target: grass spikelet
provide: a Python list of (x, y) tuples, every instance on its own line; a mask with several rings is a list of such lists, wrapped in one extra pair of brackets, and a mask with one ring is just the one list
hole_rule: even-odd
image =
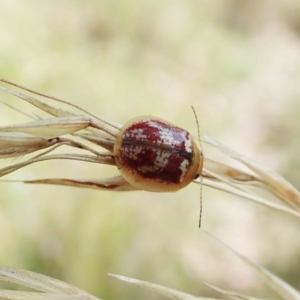
[[(4, 176), (32, 164), (50, 160), (69, 160), (108, 165), (116, 167), (116, 163), (113, 150), (117, 134), (122, 126), (114, 122), (110, 122), (98, 117), (71, 103), (30, 90), (0, 78), (1, 81), (36, 95), (32, 97), (0, 86), (1, 89), (37, 107), (44, 112), (51, 115), (51, 118), (31, 118), (30, 122), (0, 127), (0, 159), (30, 155), (21, 161), (0, 169), (0, 177)], [(202, 141), (224, 153), (247, 167), (250, 171), (246, 172), (204, 157), (204, 168), (201, 175), (203, 184), (207, 186), (240, 196), (275, 210), (300, 218), (300, 192), (281, 176), (272, 170), (250, 159), (207, 137), (202, 137)], [(40, 291), (38, 292), (23, 292), (0, 290), (0, 299), (22, 300), (29, 299), (38, 300), (63, 299), (67, 300), (76, 299), (96, 300), (97, 298), (71, 285), (46, 276), (27, 271), (5, 267), (0, 267), (0, 280), (16, 283)], [(95, 180), (64, 178), (27, 179), (16, 181), (31, 184), (47, 184), (116, 191), (133, 191), (139, 189), (129, 184), (121, 175), (110, 178), (104, 178)], [(300, 300), (300, 295), (298, 291), (280, 278), (263, 267), (220, 241), (224, 245), (255, 270), (277, 294), (285, 300)], [(109, 274), (111, 276), (136, 286), (144, 288), (170, 299), (180, 299), (184, 300), (203, 299), (163, 286), (119, 275)], [(222, 295), (235, 299), (251, 300), (255, 298), (221, 289), (207, 283), (207, 285)], [(74, 113), (56, 106), (55, 101), (77, 109), (80, 113)], [(60, 147), (77, 149), (78, 153), (72, 153), (68, 150), (64, 153), (55, 153), (55, 150)], [(261, 191), (269, 191), (270, 197), (260, 195)], [(49, 102), (46, 103), (34, 97), (42, 97)], [(200, 183), (199, 179), (195, 179), (194, 183)]]
[(0, 280), (17, 284), (21, 285), (28, 288), (35, 290), (39, 292), (28, 292), (18, 291), (4, 290), (0, 290), (0, 299), (19, 300), (48, 300), (52, 299), (63, 300), (99, 300), (99, 298), (95, 297), (84, 291), (76, 287), (59, 280), (43, 275), (29, 271), (24, 270), (15, 268), (7, 267), (0, 267)]
[[(114, 274), (108, 274), (111, 276), (130, 284), (146, 289), (152, 291), (169, 299), (188, 300), (197, 300), (206, 299), (208, 298), (196, 297), (188, 294), (163, 286), (136, 279), (131, 278)], [(209, 299), (213, 299), (215, 298), (211, 298)]]

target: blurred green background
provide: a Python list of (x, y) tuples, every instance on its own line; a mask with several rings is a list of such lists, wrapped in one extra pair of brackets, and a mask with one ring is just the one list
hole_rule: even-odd
[[(278, 171), (299, 188), (300, 76), (300, 2), (296, 0), (223, 0), (122, 1), (78, 0), (44, 1), (31, 0), (0, 1), (0, 76), (36, 90), (69, 100), (108, 120), (123, 123), (136, 116), (148, 114), (162, 117), (196, 134), (197, 129), (190, 105), (194, 105), (199, 118), (201, 133), (212, 137), (232, 148)], [(218, 286), (262, 297), (270, 297), (270, 292), (253, 271), (197, 229), (199, 202), (199, 186), (191, 185), (178, 193), (168, 194), (140, 192), (124, 193), (102, 192), (74, 188), (0, 183), (0, 264), (28, 269), (61, 279), (84, 289), (104, 299), (162, 299), (153, 294), (117, 281), (107, 276), (108, 272), (133, 277), (167, 286), (197, 295), (210, 295), (200, 283), (200, 278)], [(202, 220), (203, 228), (216, 234), (238, 250), (267, 267), (299, 289), (300, 255), (299, 221), (236, 197), (203, 187), (204, 210)], [(53, 161), (30, 166), (6, 177), (16, 179), (26, 179), (52, 177), (79, 178), (101, 178), (118, 173), (115, 168), (76, 162)], [(1, 105), (0, 125), (14, 124), (28, 119)], [(35, 109), (1, 92), (0, 99), (14, 104), (30, 113)], [(205, 155), (228, 163), (228, 159), (204, 148)], [(1, 168), (13, 160), (0, 161)]]

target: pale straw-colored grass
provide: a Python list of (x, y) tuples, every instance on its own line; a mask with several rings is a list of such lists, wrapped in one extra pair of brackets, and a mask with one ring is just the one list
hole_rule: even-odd
[[(17, 284), (37, 291), (29, 292), (6, 290), (0, 290), (0, 299), (13, 300), (25, 300), (29, 299), (36, 300), (95, 300), (100, 298), (95, 297), (84, 291), (64, 282), (39, 274), (24, 270), (6, 267), (0, 267), (0, 280)], [(220, 297), (214, 298), (198, 297), (173, 289), (161, 285), (140, 280), (120, 275), (112, 274), (107, 274), (113, 277), (132, 285), (145, 289), (170, 299), (184, 300), (209, 299), (221, 299), (225, 298), (250, 300), (261, 299), (230, 291), (227, 291), (203, 281), (202, 283), (218, 293)], [(217, 239), (221, 243), (251, 267), (256, 270), (258, 275), (265, 281), (268, 286), (284, 300), (300, 300), (300, 293), (290, 285), (271, 272), (266, 269), (262, 266), (234, 250), (223, 242)]]
[[(1, 86), (1, 89), (37, 107), (52, 116), (51, 118), (35, 118), (27, 123), (0, 127), (0, 158), (17, 157), (27, 154), (34, 155), (29, 158), (0, 169), (0, 176), (4, 176), (28, 165), (46, 160), (61, 159), (86, 161), (101, 164), (115, 165), (112, 150), (116, 135), (121, 126), (113, 122), (106, 121), (76, 106), (80, 113), (73, 113), (58, 107), (57, 101), (74, 107), (71, 103), (37, 93), (32, 93), (47, 99), (47, 103), (37, 98), (26, 95)], [(202, 141), (217, 149), (248, 167), (250, 172), (242, 171), (204, 157), (204, 168), (201, 176), (203, 180), (194, 180), (196, 182), (240, 196), (294, 217), (300, 218), (300, 195), (298, 190), (276, 172), (250, 159), (207, 137), (203, 137)], [(29, 292), (0, 290), (0, 299), (13, 299), (17, 300), (31, 299), (35, 300), (42, 299), (98, 299), (93, 296), (66, 283), (38, 274), (18, 269), (4, 267), (0, 269), (0, 279), (19, 284), (40, 291), (38, 292)], [(262, 266), (234, 250), (222, 242), (231, 251), (258, 272), (262, 278), (283, 300), (300, 300), (300, 295), (298, 291)], [(125, 183), (119, 175), (113, 179), (93, 180), (88, 181), (69, 179), (49, 179), (23, 180), (24, 183), (37, 184), (37, 183), (67, 185), (77, 187), (104, 189), (111, 189), (110, 183), (119, 184), (114, 190), (124, 191), (136, 189)], [(155, 292), (170, 299), (203, 299), (159, 285), (119, 275), (111, 274), (109, 275), (126, 282)], [(223, 290), (212, 285), (206, 284), (221, 295), (236, 299), (255, 299), (244, 295)], [(51, 152), (62, 146), (67, 146), (65, 154), (52, 154)], [(71, 147), (81, 150), (82, 154), (69, 153), (67, 147)], [(263, 190), (269, 192), (272, 197), (262, 196), (256, 190)], [(82, 139), (78, 142), (74, 137)], [(5, 80), (0, 80), (5, 83), (10, 83)]]
[[(28, 165), (46, 160), (64, 159), (90, 162), (100, 164), (115, 165), (113, 151), (114, 140), (122, 125), (102, 119), (69, 102), (45, 95), (26, 89), (36, 95), (52, 100), (52, 104), (46, 103), (36, 98), (0, 86), (1, 89), (37, 107), (52, 116), (51, 118), (40, 119), (26, 123), (0, 127), (0, 158), (15, 157), (26, 154), (40, 153), (31, 158), (0, 169), (0, 176), (6, 175)], [(219, 150), (248, 167), (253, 172), (247, 173), (204, 157), (204, 168), (201, 175), (203, 184), (235, 194), (272, 208), (300, 218), (300, 193), (289, 182), (272, 170), (250, 159), (207, 137), (203, 137), (202, 141)], [(87, 182), (80, 180), (57, 178), (59, 179), (50, 179), (24, 180), (25, 183), (39, 183), (56, 184), (99, 189), (110, 189), (111, 179), (104, 179), (103, 183), (95, 180)], [(249, 185), (267, 190), (280, 200), (282, 204), (275, 203), (263, 198), (249, 189)], [(73, 154), (67, 152), (63, 154), (49, 154), (60, 146), (67, 146), (82, 150), (84, 154)], [(123, 179), (119, 176), (113, 179), (114, 190), (124, 191), (137, 188), (128, 186)], [(57, 101), (77, 108), (81, 113), (76, 114), (55, 106)], [(80, 137), (84, 142), (73, 141), (72, 136)], [(84, 141), (93, 142), (93, 147), (86, 145)], [(20, 87), (1, 78), (0, 81)], [(199, 179), (194, 182), (200, 183)], [(64, 136), (71, 135), (71, 138)], [(38, 152), (45, 149), (46, 151)]]

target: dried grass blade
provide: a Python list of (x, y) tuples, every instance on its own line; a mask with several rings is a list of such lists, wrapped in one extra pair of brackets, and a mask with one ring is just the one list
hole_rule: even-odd
[(255, 184), (261, 182), (260, 179), (252, 175), (251, 175), (239, 170), (212, 160), (205, 157), (204, 160), (204, 167), (210, 171), (225, 177), (231, 180), (232, 181), (243, 183)]
[(235, 187), (224, 182), (211, 180), (206, 178), (203, 178), (203, 185), (207, 186), (227, 192), (253, 201), (272, 209), (289, 214), (298, 218), (300, 218), (300, 212), (294, 210), (288, 207), (275, 203), (266, 200), (257, 195), (253, 194), (251, 194)]
[[(99, 180), (84, 180), (70, 179), (56, 178), (46, 179), (28, 180), (24, 180), (20, 182), (31, 184), (45, 184), (58, 185), (76, 187), (94, 189), (98, 190), (121, 191), (135, 191), (140, 189), (135, 187), (130, 184), (121, 176), (116, 176), (118, 177), (106, 178)], [(12, 181), (15, 182), (17, 181)]]
[[(242, 186), (246, 185), (256, 187), (267, 190), (277, 197), (280, 200), (295, 210), (299, 210), (299, 207), (294, 203), (289, 201), (281, 195), (277, 194), (275, 190), (274, 190), (264, 183), (258, 178), (230, 167), (208, 159), (206, 159), (205, 167), (202, 171), (202, 177), (207, 179), (214, 180), (225, 183), (229, 185), (233, 185), (235, 189), (240, 189), (238, 190), (246, 191), (247, 194), (256, 195), (249, 190), (245, 190)], [(268, 203), (272, 203), (269, 200)]]
[[(1, 78), (0, 77), (0, 81), (13, 86), (21, 89), (39, 96), (65, 104), (77, 109), (78, 110), (92, 117), (96, 120), (97, 120), (118, 130), (120, 129), (120, 125), (118, 123), (106, 121), (105, 119), (100, 118), (97, 116), (89, 112), (83, 108), (77, 105), (56, 97), (47, 95), (33, 90), (20, 85), (5, 79)], [(12, 94), (15, 93), (12, 91), (4, 88), (6, 91)]]
[(37, 99), (24, 94), (19, 92), (13, 91), (2, 86), (0, 86), (0, 89), (23, 100), (40, 109), (45, 112), (50, 113), (48, 114), (58, 117), (77, 116), (74, 113), (64, 110), (60, 108), (56, 108), (45, 103)]
[(50, 147), (57, 143), (57, 139), (50, 139), (50, 140), (30, 135), (30, 134), (14, 132), (10, 132), (6, 133), (0, 133), (0, 159), (14, 157), (19, 157), (17, 156), (28, 154), (40, 150)]
[[(203, 169), (202, 175), (204, 179), (209, 181), (211, 187), (219, 186), (221, 190), (230, 192), (230, 193), (241, 196), (256, 202), (273, 209), (283, 212), (291, 214), (294, 216), (300, 216), (300, 214), (290, 202), (287, 203), (295, 209), (288, 208), (285, 206), (265, 200), (258, 195), (252, 191), (241, 186), (239, 181), (233, 180), (229, 177), (223, 176), (205, 169)], [(259, 185), (259, 181), (254, 181), (250, 184)], [(207, 181), (204, 181), (204, 185)]]
[(63, 294), (71, 295), (74, 294), (90, 296), (97, 300), (97, 298), (92, 296), (86, 292), (80, 289), (62, 281), (40, 274), (25, 270), (14, 268), (1, 266), (0, 269), (0, 280), (4, 281), (18, 284), (40, 291), (48, 293)]
[(115, 141), (112, 139), (108, 137), (104, 137), (97, 135), (81, 133), (74, 133), (74, 136), (78, 136), (93, 143), (106, 149), (110, 151), (111, 152), (113, 152), (114, 145)]
[[(66, 101), (53, 97), (52, 97), (27, 89), (4, 79), (0, 79), (0, 81), (13, 85), (41, 96), (47, 98), (72, 106), (93, 117), (92, 118), (87, 118), (91, 120), (90, 126), (101, 130), (106, 132), (112, 136), (116, 136), (120, 128), (118, 124), (113, 122), (109, 122), (94, 115), (88, 112), (82, 108), (75, 105)], [(56, 108), (41, 101), (37, 99), (24, 94), (19, 92), (13, 91), (2, 86), (0, 86), (0, 89), (23, 100), (44, 111), (56, 117), (82, 116), (69, 111), (64, 110), (60, 108)]]
[(22, 148), (31, 147), (35, 148), (42, 147), (48, 143), (48, 140), (42, 137), (37, 137), (30, 134), (18, 132), (0, 132), (0, 151), (7, 149), (14, 148)]
[(300, 192), (286, 180), (281, 176), (272, 170), (238, 153), (219, 143), (212, 139), (205, 136), (203, 139), (203, 141), (217, 148), (228, 155), (234, 159), (243, 163), (253, 171), (259, 175), (262, 181), (274, 191), (276, 195), (280, 195), (287, 200), (300, 206)]
[(204, 283), (205, 285), (209, 287), (215, 291), (216, 291), (221, 294), (227, 297), (238, 300), (263, 300), (261, 299), (252, 297), (238, 293), (232, 292), (225, 290), (219, 288), (213, 285), (209, 284), (205, 282)]
[(74, 141), (70, 139), (57, 137), (55, 138), (45, 139), (33, 136), (25, 133), (11, 132), (7, 132), (3, 133), (0, 133), (0, 158), (15, 157), (22, 155), (27, 154), (41, 150), (46, 148), (53, 147), (46, 151), (39, 154), (36, 157), (42, 156), (49, 153), (55, 149), (59, 147), (64, 145), (88, 151), (92, 153), (96, 156), (107, 157), (112, 157), (111, 152), (100, 152), (93, 149), (79, 142)]
[(109, 155), (105, 156), (93, 156), (89, 155), (69, 154), (52, 154), (54, 155), (49, 155), (40, 157), (40, 156), (30, 159), (20, 163), (14, 164), (10, 166), (0, 169), (0, 177), (6, 175), (15, 171), (21, 168), (29, 165), (35, 163), (48, 160), (60, 159), (64, 159), (80, 161), (87, 162), (96, 163), (100, 164), (115, 165), (115, 162), (112, 156)]
[(0, 299), (3, 300), (88, 300), (90, 299), (99, 300), (101, 299), (91, 296), (90, 296), (79, 294), (74, 294), (68, 295), (64, 294), (52, 293), (28, 292), (18, 291), (4, 290), (0, 290)]
[(287, 300), (300, 300), (300, 293), (293, 287), (283, 280), (260, 265), (243, 255), (238, 252), (221, 240), (212, 234), (208, 232), (204, 231), (236, 255), (253, 268), (257, 270), (258, 272), (268, 285), (284, 299)]
[(1, 100), (0, 99), (0, 103), (1, 103), (6, 106), (15, 111), (23, 115), (29, 117), (27, 118), (34, 119), (32, 120), (38, 119), (38, 118), (26, 113), (27, 112), (22, 111), (19, 109)]
[[(119, 275), (113, 274), (107, 274), (118, 279), (126, 282), (140, 287), (157, 293), (170, 299), (183, 300), (193, 300), (208, 299), (208, 298), (206, 298), (196, 297), (176, 290), (159, 285), (139, 280)], [(213, 299), (214, 298), (210, 298), (209, 299)]]
[(67, 134), (71, 134), (80, 130), (87, 128), (90, 124), (90, 120), (83, 117), (75, 116), (71, 116), (67, 117), (60, 117), (47, 119), (43, 119), (31, 122), (16, 125), (0, 127), (0, 132), (21, 132), (29, 134), (40, 137), (48, 138), (52, 138), (60, 136)]

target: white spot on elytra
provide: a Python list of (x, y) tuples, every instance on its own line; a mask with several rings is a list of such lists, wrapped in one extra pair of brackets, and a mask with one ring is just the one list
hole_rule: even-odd
[(130, 159), (135, 160), (137, 159), (137, 155), (143, 151), (143, 147), (139, 146), (135, 146), (137, 147), (124, 147), (120, 150), (122, 150), (122, 154)]
[(148, 137), (144, 134), (144, 130), (140, 128), (136, 129), (134, 129), (130, 131), (125, 132), (125, 138), (133, 138), (137, 140), (146, 140), (147, 138)]
[(153, 172), (157, 172), (159, 170), (163, 170), (166, 166), (168, 163), (171, 153), (169, 152), (163, 151), (160, 149), (151, 149), (156, 153), (156, 157), (153, 162), (153, 165), (142, 165), (138, 167), (138, 170), (143, 173)]
[(171, 155), (171, 153), (169, 152), (167, 152), (159, 150), (157, 152), (156, 160), (155, 158), (154, 164), (159, 167), (162, 168), (166, 168), (164, 167), (168, 164), (169, 158)]
[(161, 139), (157, 141), (157, 144), (163, 144), (161, 143), (168, 145), (174, 145), (178, 144), (178, 141), (175, 141), (171, 130), (167, 128), (162, 127), (161, 125), (154, 121), (148, 121), (148, 126), (151, 127), (158, 129), (160, 138)]
[(191, 153), (192, 151), (192, 144), (190, 139), (186, 139), (184, 143), (185, 144), (185, 148), (188, 153)]
[(185, 175), (187, 172), (189, 164), (189, 161), (186, 159), (184, 159), (180, 165), (179, 168), (181, 171), (182, 172), (180, 177), (180, 181), (182, 181), (183, 180)]

